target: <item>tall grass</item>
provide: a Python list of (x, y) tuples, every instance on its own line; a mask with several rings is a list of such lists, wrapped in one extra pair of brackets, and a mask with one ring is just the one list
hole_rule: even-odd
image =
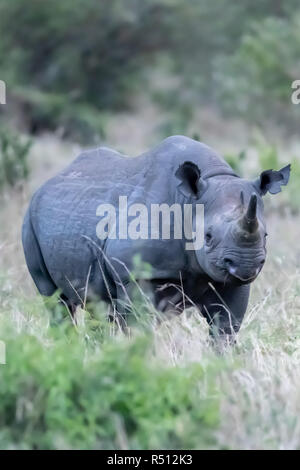
[[(192, 308), (182, 315), (165, 321), (158, 326), (152, 311), (147, 313), (148, 305), (143, 305), (148, 321), (134, 322), (128, 337), (106, 320), (107, 307), (101, 304), (90, 314), (89, 309), (78, 311), (79, 322), (75, 327), (64, 308), (58, 306), (54, 297), (45, 303), (36, 293), (27, 272), (19, 241), (22, 216), (32, 189), (65, 163), (58, 159), (40, 160), (40, 149), (45, 148), (48, 153), (72, 156), (72, 148), (67, 151), (47, 137), (35, 143), (31, 152), (32, 174), (29, 185), (17, 194), (10, 192), (3, 196), (0, 214), (0, 340), (6, 341), (7, 363), (0, 366), (0, 448), (100, 448), (119, 449), (150, 448), (300, 449), (300, 308), (299, 245), (300, 233), (299, 214), (281, 208), (283, 202), (289, 209), (289, 203), (283, 193), (274, 197), (267, 216), (268, 230), (268, 257), (263, 272), (253, 286), (249, 308), (237, 339), (237, 344), (220, 358), (209, 341), (207, 324), (202, 316)], [(55, 168), (49, 164), (55, 161)]]
[(237, 339), (237, 345), (220, 358), (209, 343), (206, 321), (193, 309), (187, 311), (181, 316), (164, 322), (159, 326), (149, 323), (146, 331), (137, 324), (131, 328), (129, 337), (107, 322), (103, 304), (92, 317), (88, 311), (79, 311), (79, 323), (75, 328), (64, 310), (53, 312), (56, 299), (45, 304), (39, 297), (31, 300), (14, 295), (6, 275), (1, 280), (0, 338), (6, 341), (8, 364), (0, 366), (1, 385), (0, 398), (0, 448), (109, 448), (113, 449), (154, 448), (269, 448), (300, 449), (300, 425), (299, 418), (300, 396), (299, 385), (300, 328), (299, 273), (291, 261), (278, 258), (269, 262), (262, 278), (254, 290), (250, 307)]

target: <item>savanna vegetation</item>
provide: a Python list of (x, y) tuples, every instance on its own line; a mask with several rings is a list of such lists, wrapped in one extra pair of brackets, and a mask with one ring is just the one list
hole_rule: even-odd
[[(299, 106), (291, 104), (291, 82), (300, 78), (300, 15), (296, 1), (235, 1), (124, 0), (71, 0), (42, 2), (35, 0), (0, 0), (0, 79), (7, 83), (7, 104), (0, 107), (0, 339), (6, 343), (6, 365), (0, 365), (0, 448), (4, 449), (172, 449), (208, 448), (223, 449), (300, 449), (300, 275), (299, 221), (300, 183)], [(292, 163), (291, 181), (281, 194), (265, 197), (268, 228), (268, 258), (265, 268), (253, 286), (250, 306), (235, 345), (220, 357), (210, 342), (205, 320), (192, 308), (181, 316), (159, 323), (149, 304), (137, 305), (129, 336), (124, 336), (117, 326), (106, 321), (107, 307), (103, 304), (88, 305), (77, 313), (78, 321), (75, 325), (56, 297), (44, 301), (37, 293), (28, 274), (20, 241), (21, 224), (31, 194), (38, 186), (73, 159), (82, 148), (102, 143), (132, 155), (138, 154), (172, 133), (181, 133), (202, 140), (222, 153), (239, 174), (251, 178), (266, 169)]]

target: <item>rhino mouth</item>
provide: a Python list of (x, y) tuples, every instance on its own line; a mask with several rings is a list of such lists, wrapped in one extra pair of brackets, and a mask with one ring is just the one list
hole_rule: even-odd
[(225, 279), (224, 283), (226, 284), (237, 285), (246, 285), (252, 283), (257, 277), (260, 271), (260, 268), (259, 270), (255, 275), (247, 277), (243, 277), (236, 274), (234, 275), (224, 270), (225, 275)]
[[(249, 273), (250, 274), (238, 272), (238, 270), (234, 268), (227, 268), (223, 266), (224, 267), (219, 267), (219, 276), (216, 276), (220, 279), (216, 279), (217, 282), (223, 282), (224, 284), (239, 285), (244, 285), (252, 283), (257, 277), (261, 271), (262, 267), (257, 268), (253, 271), (255, 272)], [(222, 277), (223, 281), (218, 277)]]
[(253, 281), (257, 277), (261, 270), (261, 268), (256, 268), (254, 272), (249, 276), (243, 276), (239, 274), (237, 268), (230, 266), (228, 269), (229, 274), (233, 277), (236, 278), (245, 283), (249, 283)]

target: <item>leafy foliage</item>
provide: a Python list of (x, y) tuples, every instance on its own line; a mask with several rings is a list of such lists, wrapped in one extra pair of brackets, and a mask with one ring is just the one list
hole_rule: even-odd
[[(0, 448), (46, 449), (63, 448), (102, 449), (139, 448), (185, 448), (206, 447), (214, 444), (213, 431), (218, 422), (218, 399), (214, 389), (214, 372), (205, 370), (199, 364), (186, 367), (165, 367), (150, 359), (152, 344), (151, 337), (138, 336), (132, 341), (106, 336), (102, 343), (94, 340), (95, 320), (83, 328), (70, 328), (70, 322), (45, 330), (42, 338), (31, 329), (34, 318), (18, 333), (12, 329), (12, 324), (0, 317), (0, 337), (7, 343), (7, 364), (0, 367), (1, 386), (0, 395)], [(201, 390), (205, 386), (206, 396), (201, 396)], [(30, 311), (31, 316), (34, 309), (27, 304)]]
[[(168, 25), (166, 21), (164, 2), (157, 1), (117, 0), (67, 0), (63, 2), (55, 0), (46, 3), (33, 0), (18, 0), (14, 2), (0, 0), (0, 64), (3, 77), (10, 85), (13, 94), (17, 91), (16, 97), (26, 110), (30, 130), (35, 131), (45, 128), (53, 129), (55, 119), (57, 127), (63, 126), (67, 132), (73, 132), (73, 121), (82, 119), (83, 105), (88, 106), (88, 112), (93, 116), (95, 109), (121, 109), (127, 102), (127, 94), (136, 88), (136, 76), (141, 73), (144, 63), (152, 57), (156, 51), (168, 46)], [(94, 132), (102, 129), (97, 120), (87, 122), (84, 116), (82, 134), (85, 135), (85, 122)], [(152, 29), (155, 24), (155, 35)], [(9, 49), (12, 53), (7, 55)]]
[(300, 36), (299, 32), (300, 16), (296, 14), (293, 18), (287, 19), (271, 17), (252, 23), (249, 31), (242, 38), (239, 46), (231, 57), (227, 56), (219, 58), (216, 67), (218, 97), (224, 109), (256, 122), (261, 123), (276, 121), (281, 124), (286, 123), (294, 130), (299, 120), (299, 107), (291, 105), (291, 83), (300, 76), (300, 69), (298, 65), (298, 59), (300, 51)]
[(21, 182), (28, 177), (29, 172), (28, 157), (31, 145), (31, 140), (22, 138), (20, 135), (6, 128), (0, 128), (0, 188), (2, 188), (6, 185), (12, 186), (12, 187)]
[(170, 118), (162, 132), (183, 132), (195, 109), (206, 103), (212, 104), (229, 114), (237, 115), (260, 124), (275, 120), (292, 128), (295, 119), (299, 118), (298, 108), (290, 103), (291, 82), (299, 77), (298, 59), (300, 47), (298, 6), (296, 0), (280, 1), (263, 0), (259, 2), (224, 0), (213, 2), (206, 0), (192, 0), (186, 3), (179, 0), (80, 0), (53, 0), (47, 3), (34, 0), (0, 0), (0, 58), (1, 76), (8, 84), (11, 97), (19, 103), (30, 131), (35, 132), (45, 129), (60, 129), (64, 135), (91, 141), (93, 136), (105, 132), (104, 119), (98, 118), (99, 112), (122, 109), (131, 103), (130, 98), (137, 92), (151, 93), (152, 67), (180, 80), (164, 87), (159, 102), (169, 110)]

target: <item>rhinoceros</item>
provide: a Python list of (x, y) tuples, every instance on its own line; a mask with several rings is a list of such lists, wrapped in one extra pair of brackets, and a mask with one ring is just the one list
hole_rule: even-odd
[[(213, 335), (230, 338), (238, 331), (247, 308), (250, 286), (262, 269), (266, 256), (266, 225), (263, 213), (263, 197), (267, 192), (274, 194), (281, 191), (281, 186), (288, 183), (290, 172), (290, 164), (278, 171), (264, 170), (256, 180), (249, 180), (239, 177), (227, 162), (207, 145), (183, 136), (173, 136), (166, 139), (155, 148), (135, 158), (129, 158), (106, 147), (84, 152), (65, 169), (45, 183), (33, 196), (24, 220), (22, 238), (27, 266), (39, 292), (45, 296), (51, 296), (57, 289), (72, 312), (88, 298), (95, 297), (111, 304), (120, 316), (125, 319), (134, 281), (131, 272), (136, 254), (152, 268), (147, 274), (147, 282), (155, 308), (163, 312), (174, 311), (179, 314), (189, 305), (195, 305), (207, 320)], [(96, 232), (99, 221), (98, 205), (107, 204), (117, 208), (120, 196), (126, 196), (128, 204), (140, 204), (147, 208), (154, 204), (176, 204), (183, 208), (201, 203), (204, 208), (204, 233), (202, 246), (195, 249), (186, 249), (185, 238), (139, 237), (99, 237)], [(122, 209), (118, 208), (118, 214), (122, 216)]]

